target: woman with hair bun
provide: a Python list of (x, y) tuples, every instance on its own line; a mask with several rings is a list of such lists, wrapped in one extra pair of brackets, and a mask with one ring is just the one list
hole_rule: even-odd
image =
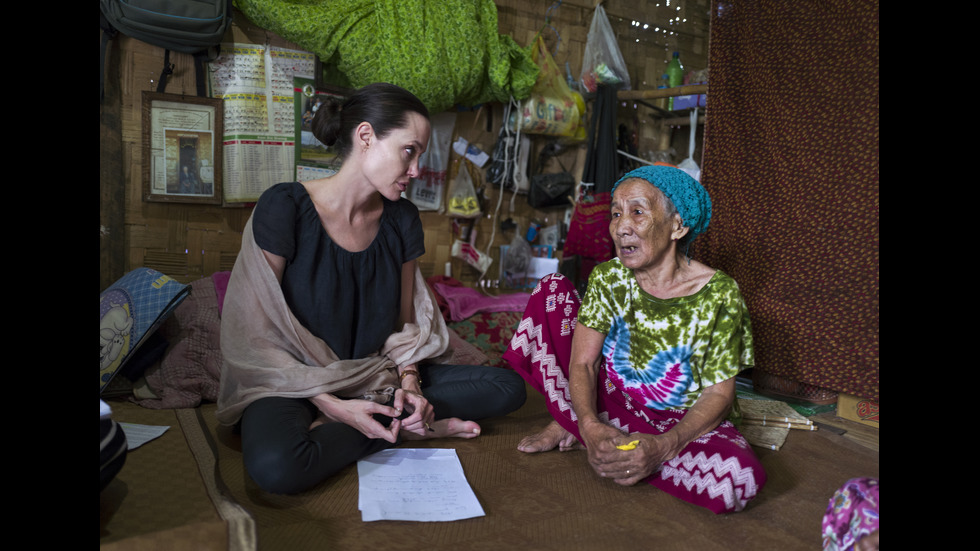
[(419, 157), (428, 145), (430, 129), (428, 109), (411, 93), (395, 85), (379, 83), (357, 90), (345, 102), (327, 101), (314, 115), (313, 132), (322, 143), (336, 147), (342, 164), (336, 174), (319, 180), (278, 184), (262, 194), (244, 231), (242, 249), (234, 267), (222, 311), (222, 352), (224, 361), (218, 403), (219, 421), (240, 428), (245, 468), (261, 488), (274, 493), (295, 493), (309, 489), (339, 470), (365, 456), (408, 439), (479, 436), (480, 427), (475, 420), (506, 414), (522, 406), (526, 392), (522, 378), (510, 370), (483, 366), (436, 365), (422, 361), (443, 355), (448, 345), (448, 331), (416, 264), (424, 249), (423, 231), (417, 208), (401, 195), (419, 171)]

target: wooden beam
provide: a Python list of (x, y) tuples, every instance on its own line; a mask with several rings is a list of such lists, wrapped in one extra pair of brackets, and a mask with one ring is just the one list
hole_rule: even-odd
[(708, 84), (696, 84), (669, 88), (665, 88), (649, 90), (622, 90), (617, 92), (617, 98), (621, 100), (637, 100), (654, 99), (672, 97), (687, 95), (706, 94), (708, 90)]

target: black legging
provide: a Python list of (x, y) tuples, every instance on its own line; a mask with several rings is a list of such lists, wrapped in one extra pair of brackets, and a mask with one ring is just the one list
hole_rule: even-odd
[[(343, 468), (370, 454), (394, 445), (382, 439), (370, 439), (351, 426), (338, 422), (323, 423), (310, 431), (310, 426), (320, 412), (308, 399), (271, 397), (258, 400), (247, 407), (241, 421), (242, 448), (245, 467), (254, 481), (264, 490), (279, 494), (293, 494), (309, 489)], [(425, 398), (432, 404), (437, 419), (456, 417), (467, 420), (478, 420), (507, 414), (522, 406), (526, 398), (524, 380), (513, 371), (497, 367), (456, 365), (419, 366)], [(378, 415), (378, 420), (386, 424), (390, 419)]]

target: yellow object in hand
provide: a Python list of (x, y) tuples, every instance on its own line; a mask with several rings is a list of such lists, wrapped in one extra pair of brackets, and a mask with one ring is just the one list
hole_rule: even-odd
[(629, 444), (620, 445), (616, 446), (617, 448), (618, 449), (626, 451), (632, 450), (636, 448), (638, 443), (639, 443), (639, 440), (635, 440), (628, 443)]

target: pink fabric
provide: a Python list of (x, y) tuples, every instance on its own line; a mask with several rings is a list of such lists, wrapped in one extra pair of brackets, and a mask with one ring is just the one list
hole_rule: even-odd
[(834, 495), (830, 500), (823, 521), (823, 550), (828, 551), (840, 551), (853, 550), (859, 541), (867, 536), (879, 531), (879, 480), (875, 478), (863, 477), (848, 480)]
[(611, 193), (607, 192), (594, 193), (589, 200), (580, 200), (576, 203), (563, 250), (564, 255), (576, 255), (592, 260), (597, 264), (611, 259), (615, 254), (615, 248), (609, 233)]
[(219, 316), (220, 316), (223, 303), (231, 273), (230, 271), (225, 271), (223, 272), (217, 272), (212, 274), (211, 278), (214, 284), (214, 288), (217, 299), (217, 304)]
[[(580, 299), (572, 283), (559, 274), (552, 274), (542, 279), (533, 291), (523, 318), (503, 358), (530, 384), (545, 396), (550, 413), (558, 423), (581, 441), (576, 416), (572, 408), (568, 379), (572, 340)], [(659, 470), (647, 478), (647, 482), (674, 496), (717, 513), (741, 511), (765, 484), (766, 476), (761, 464), (749, 445), (731, 422), (726, 421), (715, 430), (689, 444), (679, 456), (663, 464)], [(684, 417), (686, 410), (657, 411), (633, 402), (629, 395), (606, 376), (606, 369), (599, 369), (596, 403), (601, 419), (626, 433), (664, 434)]]
[(519, 312), (524, 310), (530, 297), (528, 293), (514, 293), (496, 296), (487, 296), (472, 288), (438, 283), (433, 283), (433, 290), (443, 297), (448, 305), (451, 321), (461, 321), (477, 313), (484, 312)]
[(432, 291), (436, 301), (436, 303), (442, 313), (444, 320), (451, 321), (451, 313), (446, 299), (435, 290), (435, 285), (438, 283), (444, 284), (448, 286), (462, 286), (463, 284), (454, 278), (441, 275), (437, 275), (426, 278), (426, 281)]

